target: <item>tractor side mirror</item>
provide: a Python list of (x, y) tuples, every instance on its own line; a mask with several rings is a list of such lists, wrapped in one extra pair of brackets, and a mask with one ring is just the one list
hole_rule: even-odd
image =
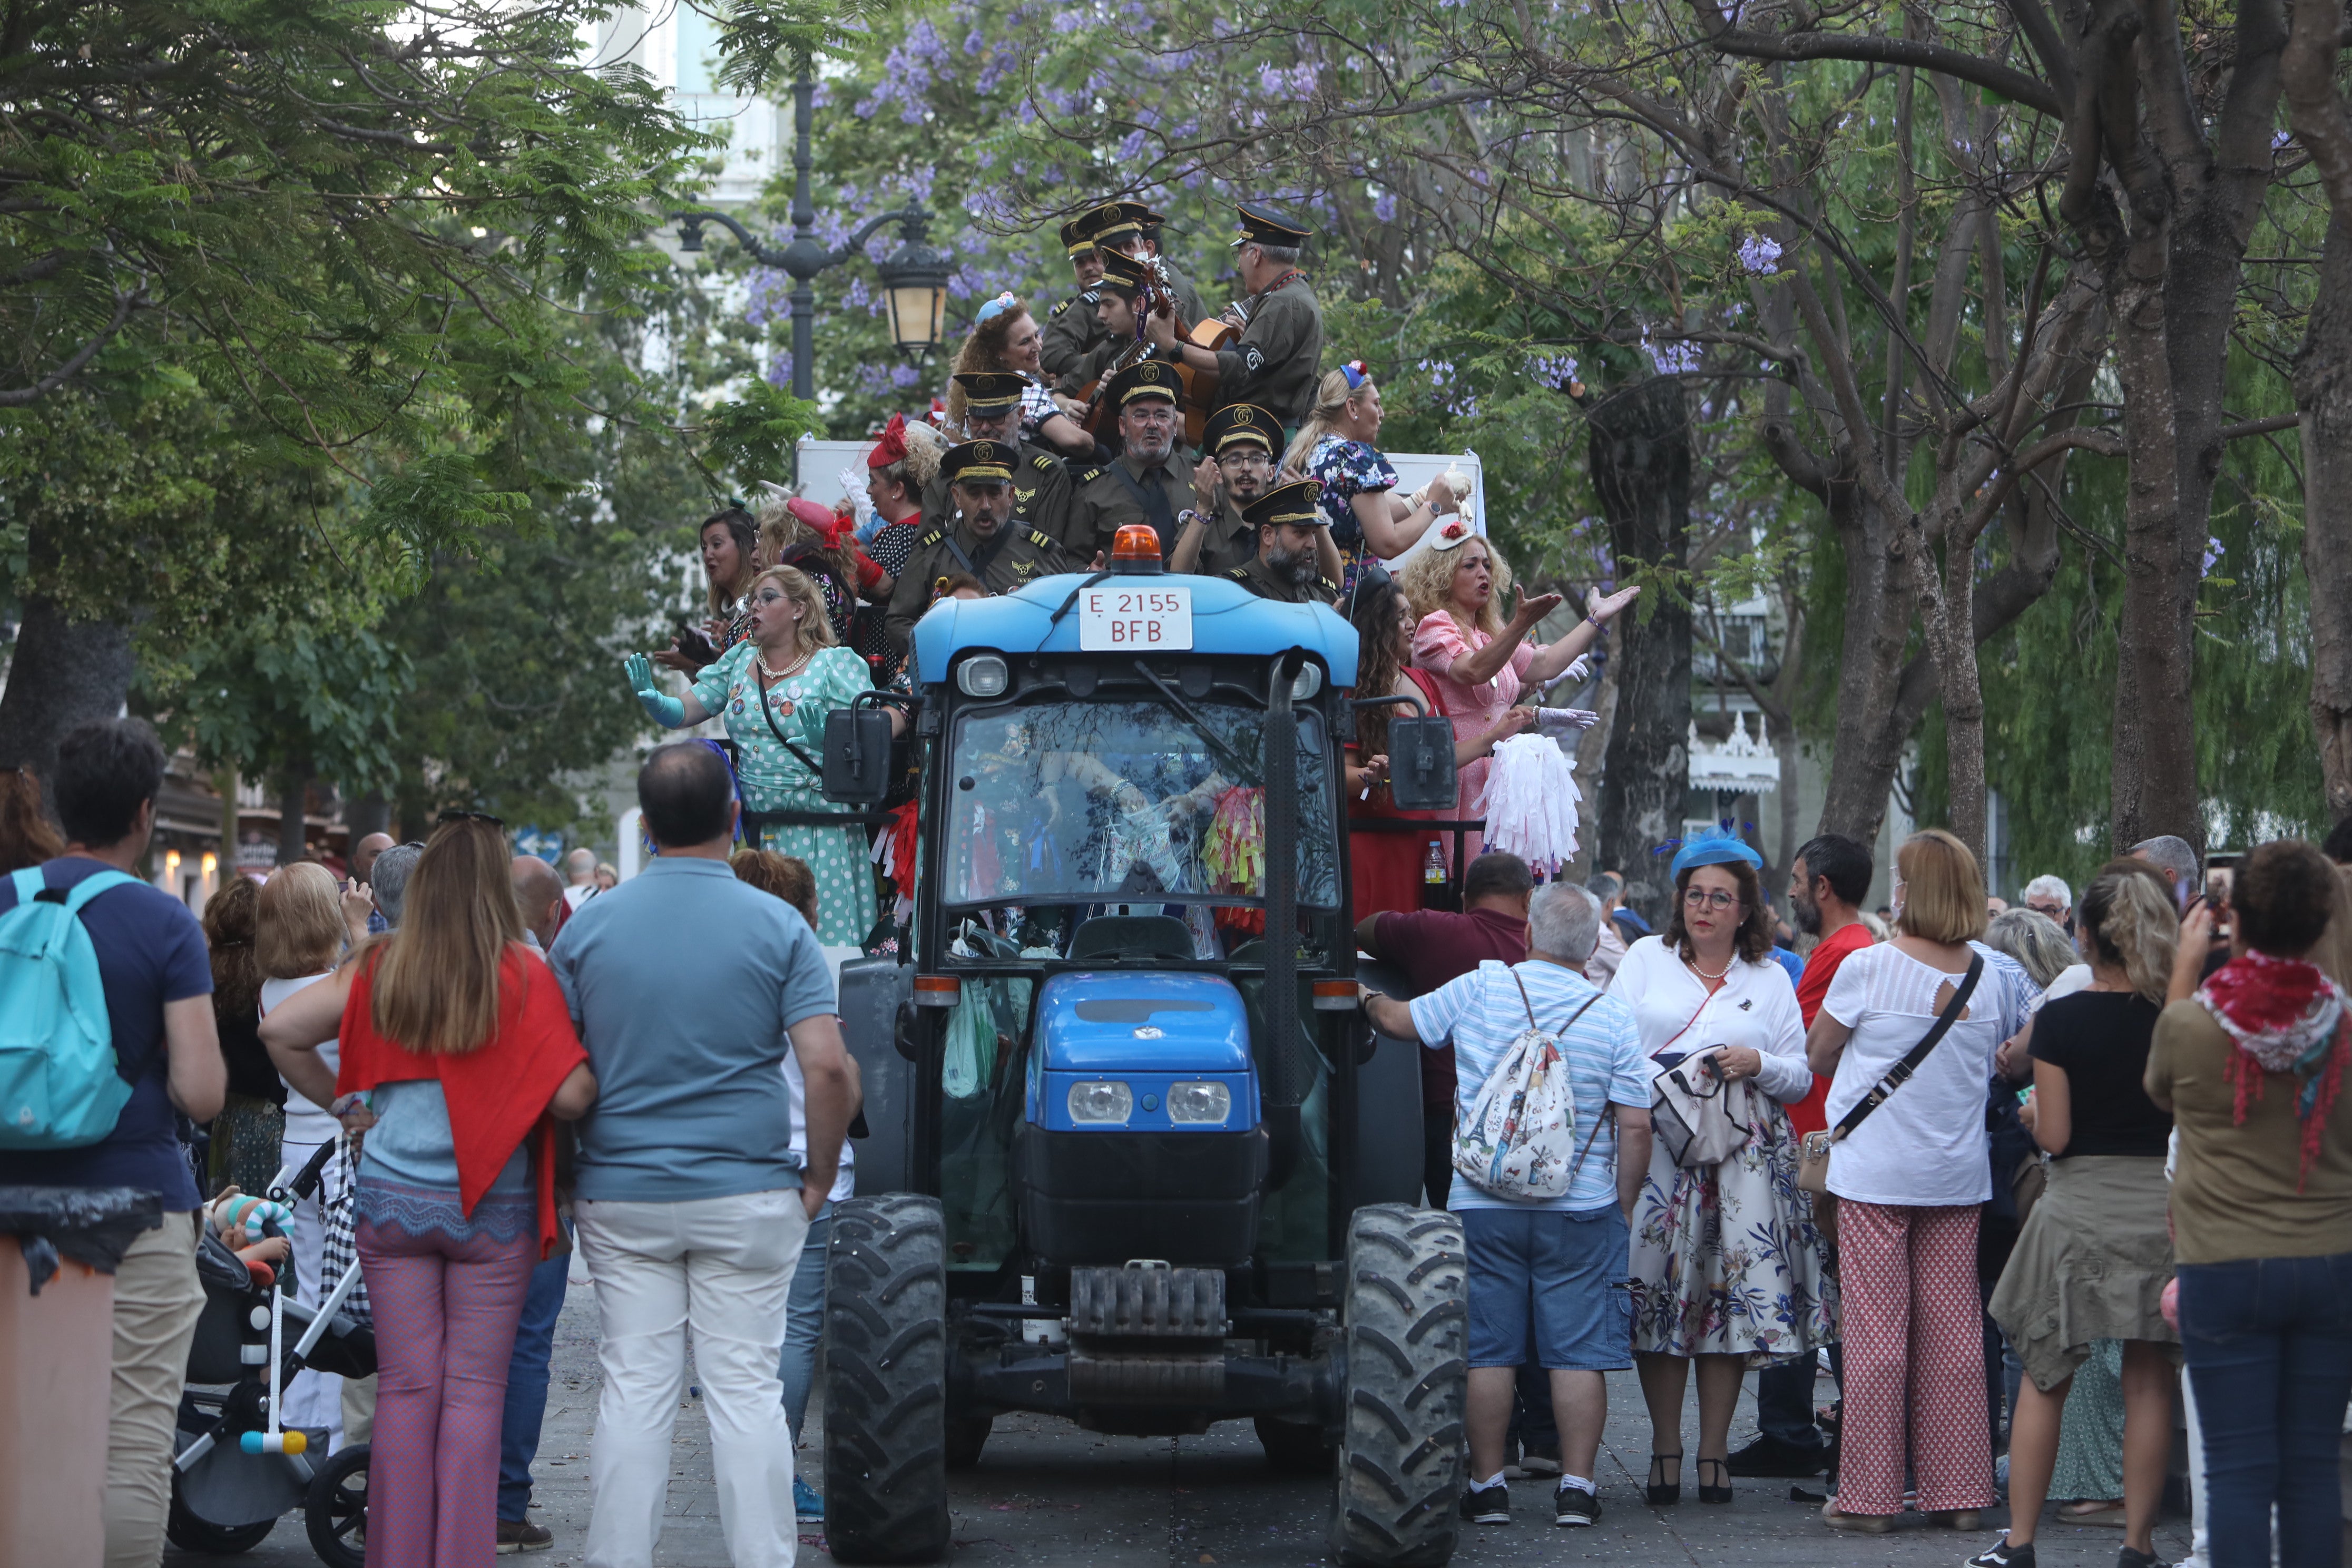
[(884, 708), (868, 706), (835, 710), (827, 715), (824, 734), (822, 792), (826, 799), (838, 804), (873, 805), (884, 802), (889, 790), (892, 742), (889, 715)]
[(1402, 811), (1446, 811), (1455, 806), (1457, 795), (1454, 730), (1450, 721), (1443, 716), (1410, 717), (1392, 717), (1389, 726), (1390, 791), (1396, 808)]

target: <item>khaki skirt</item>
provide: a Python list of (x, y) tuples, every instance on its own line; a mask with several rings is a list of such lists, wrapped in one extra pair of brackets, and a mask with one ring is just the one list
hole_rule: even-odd
[(1990, 1300), (1989, 1313), (2001, 1328), (2037, 1387), (2047, 1392), (2073, 1375), (2089, 1357), (2095, 1341), (2105, 1339), (2177, 1342), (2178, 1336), (2160, 1314), (2161, 1293), (2174, 1272), (2167, 1220), (2168, 1195), (2162, 1157), (2082, 1156), (2049, 1161), (2047, 1191), (2032, 1211)]

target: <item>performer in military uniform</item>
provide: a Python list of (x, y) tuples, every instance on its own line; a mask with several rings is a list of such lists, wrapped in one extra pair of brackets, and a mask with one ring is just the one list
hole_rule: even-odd
[(1235, 241), (1237, 267), (1250, 298), (1241, 306), (1248, 321), (1237, 342), (1216, 353), (1180, 341), (1172, 324), (1155, 317), (1145, 324), (1151, 341), (1181, 356), (1187, 364), (1219, 376), (1218, 404), (1250, 403), (1272, 412), (1288, 431), (1295, 431), (1311, 411), (1320, 371), (1319, 359), (1323, 332), (1320, 308), (1304, 274), (1297, 268), (1300, 247), (1312, 232), (1260, 206), (1238, 205), (1241, 234)]
[[(1018, 437), (1023, 377), (1010, 372), (964, 372), (950, 378), (965, 392), (966, 403), (965, 427), (972, 439), (994, 441), (1016, 451), (1011, 497), (1011, 521), (1060, 539), (1067, 526), (1072, 486), (1065, 462), (1046, 447)], [(922, 522), (927, 528), (943, 530), (953, 521), (954, 504), (945, 467), (925, 487), (921, 495)]]
[(959, 517), (949, 526), (927, 528), (915, 544), (905, 569), (899, 574), (888, 607), (886, 630), (893, 649), (906, 650), (913, 626), (931, 604), (938, 581), (962, 571), (981, 582), (992, 593), (1008, 593), (1037, 578), (1076, 569), (1053, 537), (1011, 519), (1017, 449), (996, 440), (973, 440), (950, 448), (940, 462)]
[(1105, 253), (1102, 275), (1096, 289), (1097, 321), (1102, 330), (1100, 340), (1082, 363), (1081, 385), (1092, 385), (1121, 367), (1121, 359), (1131, 364), (1149, 358), (1172, 363), (1172, 356), (1141, 338), (1137, 330), (1137, 304), (1144, 285), (1143, 264), (1118, 251)]
[(1104, 204), (1092, 210), (1084, 219), (1098, 246), (1142, 261), (1157, 260), (1175, 298), (1182, 331), (1205, 318), (1206, 310), (1201, 296), (1192, 280), (1160, 251), (1159, 237), (1165, 221), (1164, 216), (1138, 202), (1121, 201)]
[(1103, 257), (1081, 218), (1062, 224), (1060, 231), (1079, 290), (1051, 307), (1045, 324), (1040, 353), (1041, 369), (1055, 392), (1075, 395), (1087, 378), (1080, 374), (1084, 359), (1105, 340), (1096, 308), (1098, 297), (1095, 289), (1103, 274)]
[(1335, 604), (1339, 592), (1339, 584), (1318, 572), (1316, 535), (1328, 528), (1317, 502), (1321, 487), (1318, 480), (1301, 479), (1275, 486), (1243, 510), (1244, 520), (1258, 530), (1258, 552), (1248, 563), (1230, 568), (1224, 574), (1260, 597), (1285, 603)]
[(1257, 529), (1243, 520), (1242, 510), (1265, 491), (1276, 471), (1279, 426), (1270, 414), (1251, 405), (1235, 404), (1219, 410), (1204, 424), (1201, 458), (1194, 469), (1194, 504), (1178, 515), (1179, 533), (1167, 563), (1169, 571), (1215, 576), (1254, 559), (1257, 552)]
[(1160, 360), (1146, 360), (1118, 374), (1105, 387), (1105, 398), (1117, 411), (1122, 454), (1109, 463), (1073, 473), (1075, 489), (1067, 526), (1060, 540), (1070, 553), (1082, 561), (1110, 549), (1118, 527), (1145, 522), (1157, 531), (1164, 561), (1179, 531), (1176, 513), (1190, 505), (1193, 490), (1193, 465), (1177, 450), (1181, 387), (1174, 367)]

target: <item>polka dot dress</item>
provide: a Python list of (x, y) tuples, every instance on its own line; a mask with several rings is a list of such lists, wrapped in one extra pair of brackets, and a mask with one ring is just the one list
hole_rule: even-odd
[[(738, 751), (738, 772), (745, 809), (755, 812), (841, 812), (849, 809), (824, 799), (818, 778), (781, 741), (756, 708), (761, 697), (753, 646), (746, 642), (701, 673), (695, 689), (708, 710), (721, 714)], [(768, 826), (761, 847), (804, 860), (815, 879), (819, 917), (816, 935), (826, 945), (856, 946), (877, 921), (877, 903), (866, 828), (854, 825), (844, 828)], [(782, 679), (771, 681), (766, 696), (777, 729), (811, 758), (822, 758), (825, 716), (848, 705), (872, 683), (866, 660), (847, 647), (820, 648), (803, 668)]]

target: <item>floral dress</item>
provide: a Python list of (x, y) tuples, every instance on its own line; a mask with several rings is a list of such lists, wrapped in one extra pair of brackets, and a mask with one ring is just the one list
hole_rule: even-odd
[(1759, 1074), (1748, 1083), (1753, 1128), (1743, 1146), (1715, 1164), (1683, 1169), (1658, 1140), (1632, 1218), (1631, 1267), (1634, 1309), (1633, 1348), (1638, 1352), (1741, 1355), (1757, 1368), (1811, 1352), (1838, 1337), (1838, 1289), (1823, 1266), (1820, 1237), (1797, 1183), (1796, 1144), (1783, 1107), (1811, 1089), (1801, 1016), (1785, 972), (1769, 959), (1752, 964), (1733, 960), (1721, 986), (1710, 994), (1660, 937), (1633, 943), (1609, 991), (1633, 1012), (1644, 1052), (1661, 1070), (1685, 1056), (1723, 1044), (1755, 1048), (1762, 1058)]
[[(721, 716), (736, 747), (739, 784), (746, 812), (843, 812), (845, 808), (824, 799), (820, 779), (783, 742), (788, 740), (809, 758), (821, 760), (826, 715), (849, 704), (872, 684), (866, 663), (848, 647), (820, 647), (801, 670), (769, 683), (766, 697), (773, 728), (758, 710), (761, 695), (755, 645), (745, 640), (698, 674), (693, 690), (707, 710)], [(800, 858), (808, 865), (815, 879), (819, 907), (818, 937), (825, 945), (854, 946), (861, 942), (877, 920), (876, 899), (865, 827), (855, 824), (838, 827), (768, 826), (759, 846)]]
[(1362, 442), (1326, 435), (1310, 454), (1306, 474), (1322, 484), (1319, 504), (1329, 522), (1333, 542), (1341, 554), (1344, 571), (1343, 594), (1351, 594), (1368, 547), (1351, 502), (1357, 494), (1385, 493), (1399, 484), (1397, 470), (1379, 450)]

